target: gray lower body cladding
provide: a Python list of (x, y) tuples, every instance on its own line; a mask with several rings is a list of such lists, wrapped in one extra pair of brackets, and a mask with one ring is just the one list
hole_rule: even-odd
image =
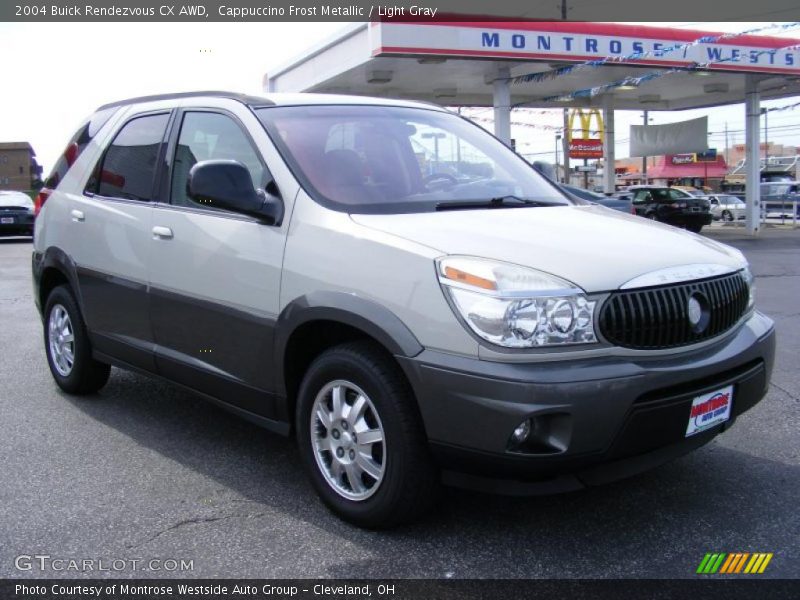
[[(760, 401), (766, 393), (774, 359), (775, 336), (771, 321), (757, 312), (733, 334), (699, 351), (649, 358), (616, 358), (513, 364), (484, 361), (426, 351), (412, 359), (399, 359), (414, 389), (434, 455), (445, 472), (444, 480), (454, 485), (504, 493), (527, 494), (567, 491), (631, 475), (670, 460), (704, 444), (733, 424), (737, 417)], [(685, 437), (694, 397), (733, 385), (731, 419), (700, 433)], [(513, 430), (527, 418), (533, 418), (532, 439), (526, 447), (514, 447), (510, 440)]]

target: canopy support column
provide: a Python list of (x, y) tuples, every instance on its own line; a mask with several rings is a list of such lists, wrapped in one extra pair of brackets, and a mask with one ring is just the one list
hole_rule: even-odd
[(748, 235), (757, 236), (759, 231), (761, 217), (760, 196), (760, 94), (758, 88), (759, 77), (755, 75), (746, 75), (745, 90), (745, 109), (746, 115), (745, 130), (746, 220), (746, 231)]
[(510, 77), (510, 70), (506, 67), (498, 69), (496, 77), (493, 82), (494, 134), (509, 147), (511, 144), (510, 116), (511, 112)]
[(603, 187), (606, 194), (615, 192), (615, 183), (616, 179), (615, 170), (615, 148), (614, 117), (613, 96), (609, 93), (602, 95), (603, 125), (603, 157), (604, 162), (603, 177)]

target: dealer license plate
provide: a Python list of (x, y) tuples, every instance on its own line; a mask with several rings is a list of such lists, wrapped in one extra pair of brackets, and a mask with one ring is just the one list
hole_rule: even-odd
[(730, 419), (733, 396), (733, 384), (726, 387), (694, 398), (691, 407), (690, 415), (686, 432), (686, 437), (702, 432)]
[(12, 217), (2, 217), (4, 218), (0, 218), (0, 223), (3, 224), (13, 224), (16, 220)]

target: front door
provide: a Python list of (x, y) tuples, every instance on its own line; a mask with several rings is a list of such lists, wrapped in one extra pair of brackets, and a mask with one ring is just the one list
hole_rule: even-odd
[(159, 372), (171, 379), (265, 417), (274, 418), (276, 409), (271, 395), (273, 331), (278, 312), (280, 276), (285, 236), (284, 227), (267, 225), (252, 218), (197, 203), (187, 196), (187, 183), (190, 167), (201, 161), (215, 159), (236, 159), (249, 169), (255, 188), (263, 188), (271, 178), (263, 158), (242, 123), (249, 117), (260, 128), (250, 112), (238, 114), (220, 110), (187, 108), (179, 113), (168, 151), (171, 163), (168, 186), (170, 201), (156, 206), (153, 213), (150, 264), (150, 289), (151, 317), (156, 345), (156, 360)]

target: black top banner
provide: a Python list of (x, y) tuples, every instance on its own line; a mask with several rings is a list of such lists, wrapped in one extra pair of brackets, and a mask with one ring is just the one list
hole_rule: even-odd
[(580, 21), (668, 21), (678, 18), (688, 21), (792, 21), (800, 18), (800, 5), (794, 0), (762, 0), (757, 3), (747, 0), (727, 0), (723, 5), (717, 2), (689, 0), (616, 0), (612, 2), (587, 2), (583, 0), (494, 0), (489, 4), (484, 0), (430, 0), (379, 2), (367, 0), (322, 1), (306, 0), (288, 1), (274, 0), (205, 0), (181, 3), (162, 0), (61, 0), (57, 2), (41, 0), (8, 0), (0, 3), (0, 21), (33, 22), (207, 22), (312, 21), (368, 21), (373, 20), (414, 21), (491, 20), (551, 20), (566, 19)]

